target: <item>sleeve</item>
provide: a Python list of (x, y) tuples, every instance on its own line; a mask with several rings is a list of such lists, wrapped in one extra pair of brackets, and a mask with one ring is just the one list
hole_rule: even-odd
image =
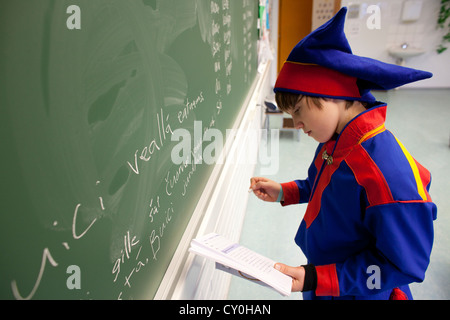
[(311, 189), (308, 178), (305, 180), (297, 180), (290, 182), (284, 183), (280, 183), (282, 188), (284, 196), (284, 201), (281, 202), (282, 206), (285, 206), (294, 204), (305, 203), (308, 201)]

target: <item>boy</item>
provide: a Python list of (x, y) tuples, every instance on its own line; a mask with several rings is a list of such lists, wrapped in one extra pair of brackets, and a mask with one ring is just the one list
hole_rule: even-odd
[(371, 89), (390, 89), (411, 82), (431, 77), (430, 73), (389, 64), (371, 59), (353, 55), (344, 33), (345, 7), (328, 22), (305, 38), (294, 48), (279, 74), (274, 90), (278, 106), (292, 116), (295, 126), (319, 142), (315, 158), (308, 171), (308, 178), (280, 184), (265, 178), (251, 178), (251, 187), (257, 197), (265, 201), (279, 201), (283, 206), (300, 203), (309, 203), (295, 239), (309, 261), (307, 266), (292, 267), (279, 263), (275, 265), (277, 269), (293, 278), (293, 291), (302, 291), (305, 299), (412, 299), (408, 284), (422, 281), (429, 262), (433, 240), (433, 222), (436, 218), (437, 210), (428, 193), (431, 180), (431, 174), (413, 158), (401, 143), (385, 128), (386, 104), (376, 101), (370, 93)]

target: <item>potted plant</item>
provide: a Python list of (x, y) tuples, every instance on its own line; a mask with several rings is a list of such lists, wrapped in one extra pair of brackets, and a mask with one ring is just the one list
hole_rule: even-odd
[(441, 42), (436, 50), (438, 54), (439, 54), (447, 50), (447, 47), (445, 46), (446, 42), (450, 42), (450, 23), (447, 24), (447, 20), (450, 16), (450, 0), (441, 0), (441, 5), (437, 23), (438, 28), (445, 29), (447, 29), (447, 33), (442, 37), (442, 41)]

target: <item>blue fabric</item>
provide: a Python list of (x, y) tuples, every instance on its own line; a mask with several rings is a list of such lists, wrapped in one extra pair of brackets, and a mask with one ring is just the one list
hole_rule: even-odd
[[(308, 228), (304, 219), (300, 224), (295, 241), (301, 248), (309, 262), (317, 266), (335, 264), (339, 286), (340, 299), (388, 299), (393, 288), (399, 287), (411, 298), (408, 283), (423, 281), (429, 262), (434, 237), (433, 224), (437, 214), (437, 208), (433, 202), (421, 199), (418, 195), (417, 187), (410, 165), (392, 133), (384, 131), (365, 141), (361, 145), (375, 164), (362, 163), (364, 166), (373, 165), (378, 168), (385, 180), (394, 199), (386, 204), (369, 205), (367, 190), (357, 180), (354, 172), (344, 158), (332, 176), (322, 195), (319, 213)], [(314, 161), (309, 170), (307, 179), (295, 181), (301, 196), (300, 202), (306, 202), (316, 190), (312, 186), (321, 178), (322, 168), (318, 173)], [(367, 269), (372, 265), (380, 268), (380, 289), (368, 287), (367, 280), (370, 275)], [(340, 148), (339, 138), (354, 131), (354, 127), (345, 129), (336, 141), (332, 155)], [(315, 296), (314, 292), (304, 293), (304, 298), (324, 298)], [(357, 117), (370, 117), (371, 108)], [(321, 157), (321, 151), (324, 146), (320, 144), (315, 157)]]
[(345, 17), (348, 9), (344, 7), (329, 21), (311, 33), (303, 39), (294, 47), (287, 60), (293, 62), (317, 64), (340, 72), (348, 75), (357, 78), (357, 82), (363, 101), (374, 101), (375, 99), (370, 92), (370, 90), (388, 90), (409, 83), (425, 79), (432, 77), (432, 73), (428, 72), (386, 63), (380, 61), (365, 57), (358, 56), (353, 54), (344, 32)]
[(280, 202), (283, 197), (283, 190), (280, 185), (280, 191), (278, 196), (276, 202)]
[[(303, 299), (306, 300), (389, 300), (392, 290), (387, 290), (380, 292), (373, 292), (372, 294), (364, 296), (353, 296), (347, 295), (349, 296), (332, 297), (328, 296), (322, 297), (315, 295), (314, 291), (303, 292)], [(398, 288), (406, 294), (409, 300), (413, 300), (412, 294), (408, 285), (405, 285)]]

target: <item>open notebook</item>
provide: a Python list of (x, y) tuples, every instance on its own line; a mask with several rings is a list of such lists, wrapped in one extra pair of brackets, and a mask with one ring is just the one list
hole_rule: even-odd
[[(245, 247), (231, 241), (222, 236), (215, 233), (211, 233), (191, 241), (190, 251), (206, 258), (214, 260), (217, 268), (242, 277), (252, 281), (259, 281), (271, 287), (284, 296), (289, 296), (291, 292), (292, 282), (292, 278), (282, 273), (274, 268), (275, 261), (261, 255)], [(233, 270), (226, 270), (230, 268)]]

